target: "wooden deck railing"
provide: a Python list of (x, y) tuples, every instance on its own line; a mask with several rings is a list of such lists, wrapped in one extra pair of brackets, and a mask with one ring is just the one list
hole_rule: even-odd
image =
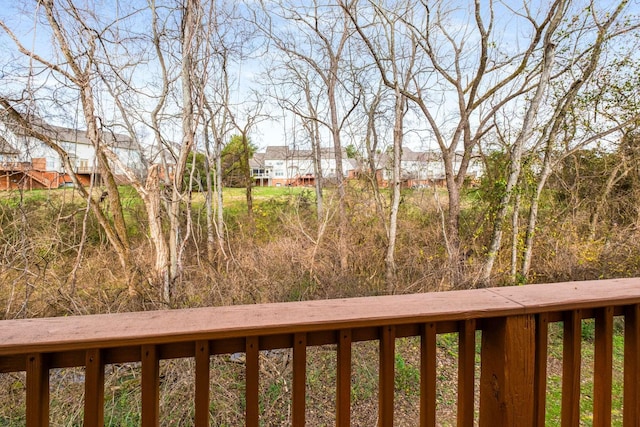
[[(593, 409), (593, 426), (611, 425), (613, 316), (624, 316), (624, 390), (623, 417), (625, 426), (640, 426), (640, 279), (621, 279), (408, 295), (163, 311), (41, 319), (0, 321), (0, 372), (26, 371), (27, 426), (47, 426), (49, 413), (49, 369), (85, 366), (85, 426), (103, 426), (105, 364), (141, 361), (142, 426), (159, 425), (159, 360), (186, 357), (195, 358), (195, 426), (209, 426), (210, 394), (210, 356), (244, 351), (246, 355), (245, 424), (259, 426), (259, 351), (280, 348), (293, 349), (293, 368), (291, 418), (293, 426), (305, 425), (305, 391), (308, 347), (337, 343), (335, 424), (350, 426), (352, 345), (355, 341), (379, 341), (379, 425), (394, 425), (394, 359), (396, 338), (413, 336), (421, 337), (420, 425), (436, 426), (436, 334), (455, 332), (459, 334), (457, 422), (458, 426), (544, 426), (545, 411), (548, 323), (563, 321), (563, 353), (561, 413), (562, 426), (579, 426), (581, 359), (581, 321), (595, 317)], [(479, 397), (475, 390), (476, 330), (482, 331)]]

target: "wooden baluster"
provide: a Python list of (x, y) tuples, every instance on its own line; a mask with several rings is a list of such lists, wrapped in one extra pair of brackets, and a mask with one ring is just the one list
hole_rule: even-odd
[(102, 353), (100, 349), (93, 349), (85, 351), (85, 394), (84, 417), (84, 425), (100, 427), (104, 426), (104, 362), (102, 358)]
[(613, 310), (612, 306), (596, 310), (595, 327), (595, 338), (593, 408), (593, 425), (598, 426), (611, 426), (612, 397), (612, 374), (613, 352)]
[(49, 370), (46, 356), (39, 353), (27, 355), (26, 370), (26, 427), (48, 427), (49, 423)]
[(457, 426), (464, 427), (473, 425), (474, 415), (475, 355), (475, 319), (469, 319), (460, 322), (459, 335), (458, 379)]
[(579, 425), (580, 383), (581, 361), (581, 314), (579, 309), (566, 313), (564, 320), (563, 361), (562, 396), (561, 423), (562, 427), (571, 427)]
[(395, 356), (395, 326), (386, 326), (381, 328), (379, 366), (379, 402), (378, 406), (379, 412), (379, 425), (382, 427), (393, 427), (394, 403)]
[(481, 427), (504, 426), (526, 426), (531, 425), (534, 415), (534, 387), (535, 355), (534, 351), (535, 335), (535, 320), (533, 315), (521, 315), (486, 320), (482, 333), (481, 367), (480, 390), (480, 418), (479, 423)]
[(245, 363), (246, 375), (246, 388), (245, 392), (246, 404), (246, 418), (245, 422), (247, 427), (257, 427), (259, 424), (259, 337), (246, 337)]
[(548, 326), (549, 320), (548, 313), (541, 313), (536, 316), (535, 343), (535, 361), (534, 384), (534, 427), (545, 427), (546, 407), (547, 375), (548, 343)]
[(156, 345), (142, 345), (141, 350), (142, 374), (141, 382), (142, 406), (142, 427), (157, 427), (159, 424), (159, 357)]
[(305, 425), (306, 399), (306, 369), (307, 355), (306, 350), (307, 342), (305, 333), (298, 333), (294, 335), (293, 350), (293, 369), (292, 424), (295, 427)]
[(209, 425), (210, 382), (210, 353), (209, 342), (205, 340), (195, 342), (195, 426), (208, 427)]
[(341, 330), (339, 333), (337, 353), (337, 382), (336, 405), (337, 409), (336, 411), (337, 427), (350, 427), (350, 418), (351, 376), (351, 330)]
[(420, 427), (436, 426), (436, 323), (428, 323), (422, 326), (421, 337), (421, 351), (420, 368), (421, 372), (420, 387)]
[(625, 427), (639, 427), (640, 425), (640, 387), (640, 304), (636, 304), (625, 308), (624, 357), (624, 397), (623, 420)]

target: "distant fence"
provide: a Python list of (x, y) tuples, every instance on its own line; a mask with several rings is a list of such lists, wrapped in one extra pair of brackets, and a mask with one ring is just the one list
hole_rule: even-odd
[[(116, 314), (40, 319), (0, 321), (0, 372), (26, 371), (27, 426), (47, 426), (49, 422), (49, 369), (85, 366), (85, 426), (102, 426), (104, 417), (104, 388), (105, 364), (141, 362), (142, 426), (159, 426), (159, 360), (188, 357), (195, 359), (195, 426), (209, 426), (211, 355), (245, 352), (245, 425), (259, 426), (260, 350), (293, 349), (293, 368), (291, 418), (293, 426), (305, 426), (306, 406), (307, 348), (336, 343), (336, 391), (335, 414), (337, 426), (350, 426), (351, 413), (352, 342), (379, 341), (379, 426), (393, 426), (394, 414), (395, 343), (399, 337), (420, 337), (420, 426), (436, 426), (436, 338), (439, 333), (458, 333), (457, 425), (463, 426), (544, 426), (547, 376), (548, 324), (563, 321), (562, 426), (579, 426), (582, 319), (595, 318), (593, 410), (593, 426), (611, 425), (613, 337), (613, 316), (624, 316), (624, 426), (640, 426), (640, 279), (621, 279), (407, 295)], [(475, 396), (476, 333), (481, 330), (479, 396)]]

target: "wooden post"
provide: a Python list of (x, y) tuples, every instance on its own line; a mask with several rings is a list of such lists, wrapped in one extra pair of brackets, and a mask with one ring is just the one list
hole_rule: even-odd
[(38, 353), (27, 356), (26, 373), (26, 427), (45, 427), (49, 425), (49, 371), (47, 361), (45, 355)]
[(159, 357), (156, 345), (141, 345), (142, 376), (141, 381), (142, 405), (142, 416), (141, 425), (144, 427), (153, 427), (159, 425)]
[(460, 322), (459, 337), (458, 378), (457, 426), (464, 427), (473, 425), (475, 412), (474, 408), (475, 394), (474, 396), (475, 376), (476, 334), (476, 323), (475, 319), (468, 319)]
[(305, 425), (306, 399), (306, 370), (307, 356), (306, 351), (307, 341), (307, 337), (305, 333), (294, 333), (293, 352), (293, 377), (292, 416), (292, 425), (295, 427)]
[(210, 425), (209, 421), (210, 381), (210, 346), (208, 341), (203, 340), (195, 342), (195, 425), (202, 427), (207, 427)]
[(581, 326), (582, 322), (580, 310), (573, 310), (565, 314), (563, 329), (563, 358), (562, 391), (561, 426), (566, 427), (578, 426), (580, 421), (580, 388), (581, 366), (581, 338), (582, 330)]
[(421, 337), (421, 357), (420, 368), (421, 372), (420, 389), (420, 426), (424, 427), (436, 425), (436, 338), (436, 323), (428, 323), (422, 326)]
[(89, 426), (102, 427), (104, 424), (104, 362), (102, 357), (102, 353), (100, 349), (92, 349), (85, 352), (85, 363), (86, 367), (85, 376), (85, 396), (84, 419), (84, 425)]
[(545, 427), (546, 405), (547, 379), (548, 347), (548, 332), (549, 316), (547, 312), (536, 315), (535, 342), (535, 362), (534, 385), (534, 427)]
[(394, 400), (395, 356), (395, 326), (386, 326), (381, 328), (379, 364), (379, 402), (378, 406), (379, 412), (379, 426), (384, 427), (393, 427)]
[(259, 426), (259, 337), (256, 336), (246, 337), (245, 364), (245, 376), (246, 388), (245, 392), (246, 396), (245, 420), (246, 426), (250, 427)]
[(339, 427), (350, 427), (350, 413), (351, 407), (350, 403), (351, 385), (351, 365), (352, 361), (351, 346), (351, 330), (340, 330), (337, 349), (337, 369), (336, 416), (336, 425)]
[(522, 315), (488, 320), (482, 335), (480, 394), (480, 426), (519, 426), (532, 425), (534, 418), (534, 379), (535, 357), (534, 349), (535, 335), (535, 320), (533, 315)]
[(607, 307), (596, 310), (594, 369), (593, 402), (593, 426), (611, 426), (612, 396), (612, 374), (613, 352), (613, 307)]

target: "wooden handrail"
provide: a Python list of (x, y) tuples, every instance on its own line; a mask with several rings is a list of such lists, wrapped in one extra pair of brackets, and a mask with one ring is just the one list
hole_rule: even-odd
[(451, 332), (459, 333), (458, 425), (470, 425), (474, 419), (475, 330), (482, 330), (479, 425), (543, 425), (546, 378), (546, 330), (549, 322), (564, 321), (563, 425), (575, 425), (579, 401), (580, 355), (580, 321), (585, 318), (596, 318), (594, 402), (594, 419), (603, 426), (611, 423), (612, 320), (614, 315), (625, 316), (625, 425), (639, 425), (640, 412), (632, 403), (640, 394), (639, 326), (640, 278), (634, 278), (456, 291), (437, 293), (143, 312), (53, 318), (0, 321), (0, 372), (26, 371), (27, 375), (27, 425), (32, 426), (48, 425), (48, 397), (49, 369), (85, 366), (85, 425), (101, 425), (104, 384), (104, 366), (111, 363), (142, 362), (142, 425), (159, 425), (159, 360), (191, 356), (196, 362), (195, 418), (199, 426), (207, 422), (209, 395), (209, 357), (213, 354), (246, 352), (246, 425), (258, 425), (259, 350), (293, 348), (293, 378), (292, 421), (294, 425), (305, 425), (305, 387), (306, 347), (337, 343), (336, 424), (349, 426), (352, 342), (373, 340), (380, 341), (379, 412), (380, 425), (388, 426), (393, 424), (393, 401), (395, 340), (402, 337), (421, 336), (421, 425), (435, 425), (435, 340), (437, 334)]

